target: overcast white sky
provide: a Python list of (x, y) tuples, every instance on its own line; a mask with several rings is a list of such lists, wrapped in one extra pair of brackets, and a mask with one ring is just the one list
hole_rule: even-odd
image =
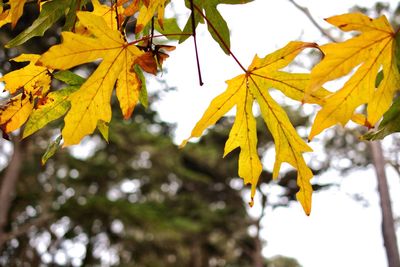
[[(336, 181), (340, 186), (313, 195), (313, 210), (310, 217), (305, 216), (299, 204), (294, 202), (289, 208), (268, 209), (263, 222), (263, 236), (267, 243), (263, 252), (267, 257), (279, 254), (294, 257), (305, 267), (326, 267), (387, 266), (381, 235), (379, 200), (376, 191), (376, 182), (374, 170), (370, 168), (361, 171), (352, 172), (348, 177), (342, 177), (337, 173), (332, 171), (313, 179)], [(178, 124), (175, 140), (179, 142), (188, 137), (192, 128), (209, 104), (212, 98), (226, 89), (225, 81), (241, 73), (233, 59), (223, 54), (218, 45), (212, 40), (204, 27), (198, 30), (199, 51), (205, 85), (201, 88), (198, 83), (193, 44), (190, 40), (179, 46), (167, 62), (168, 74), (163, 74), (170, 85), (178, 87), (176, 91), (164, 95), (162, 101), (157, 102), (161, 119)], [(291, 40), (296, 40), (324, 42), (320, 34), (304, 15), (286, 0), (256, 0), (252, 3), (241, 6), (221, 6), (219, 9), (228, 22), (231, 32), (232, 50), (246, 67), (251, 61), (256, 53), (263, 56), (283, 46)], [(352, 0), (325, 1), (315, 0), (298, 0), (299, 4), (308, 7), (321, 26), (330, 27), (321, 19), (334, 15), (345, 13), (356, 4), (371, 7), (376, 2), (369, 0), (358, 1)], [(392, 197), (400, 195), (400, 180), (394, 171), (388, 171)], [(356, 193), (364, 197), (369, 201), (369, 206), (365, 207), (359, 202), (355, 202), (352, 198)], [(178, 12), (186, 12), (180, 1), (173, 1)], [(394, 207), (395, 215), (400, 216), (400, 203), (396, 200)], [(393, 8), (399, 1), (385, 1), (391, 3)], [(311, 146), (318, 147), (318, 145), (311, 142)], [(258, 213), (255, 208), (251, 213)], [(275, 190), (272, 187), (266, 190)]]

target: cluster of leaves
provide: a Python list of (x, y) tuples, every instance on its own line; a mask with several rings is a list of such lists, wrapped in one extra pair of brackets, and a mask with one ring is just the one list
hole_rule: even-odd
[[(370, 128), (378, 122), (385, 112), (389, 109), (378, 131), (364, 136), (370, 139), (379, 138), (398, 130), (399, 100), (390, 108), (394, 96), (400, 85), (396, 40), (397, 34), (384, 16), (374, 19), (358, 13), (333, 16), (326, 21), (343, 31), (354, 31), (359, 34), (341, 43), (332, 43), (320, 46), (316, 44), (295, 41), (261, 59), (256, 55), (248, 69), (244, 68), (230, 50), (229, 31), (227, 24), (216, 8), (218, 4), (244, 4), (251, 0), (216, 0), (208, 1), (192, 0), (184, 2), (192, 12), (183, 30), (178, 27), (175, 19), (164, 19), (164, 10), (169, 0), (121, 0), (102, 5), (98, 0), (86, 1), (49, 0), (41, 4), (41, 12), (33, 24), (8, 43), (6, 47), (18, 46), (35, 36), (42, 36), (60, 17), (66, 17), (61, 44), (55, 45), (42, 55), (22, 54), (12, 60), (30, 62), (27, 66), (7, 74), (1, 79), (11, 97), (0, 113), (0, 123), (3, 133), (7, 134), (25, 125), (23, 137), (27, 137), (50, 122), (64, 116), (64, 125), (61, 135), (51, 147), (45, 158), (52, 154), (62, 141), (64, 146), (77, 144), (86, 136), (98, 129), (104, 138), (108, 139), (108, 124), (112, 116), (110, 103), (114, 87), (124, 118), (129, 118), (138, 102), (147, 105), (147, 95), (143, 71), (155, 75), (167, 57), (166, 52), (175, 48), (154, 43), (162, 37), (184, 41), (191, 35), (196, 41), (195, 28), (200, 23), (206, 23), (211, 34), (225, 52), (233, 57), (245, 73), (227, 81), (227, 90), (215, 98), (194, 128), (190, 137), (200, 137), (205, 129), (213, 125), (232, 108), (236, 106), (236, 118), (225, 147), (224, 155), (240, 147), (238, 175), (252, 185), (251, 196), (253, 200), (262, 167), (257, 150), (256, 121), (253, 112), (253, 104), (257, 102), (264, 120), (275, 141), (276, 158), (273, 174), (274, 179), (278, 177), (281, 164), (286, 161), (297, 170), (299, 191), (297, 197), (308, 215), (311, 211), (312, 188), (310, 182), (313, 174), (301, 155), (312, 150), (297, 133), (284, 110), (269, 94), (270, 89), (277, 89), (291, 99), (321, 106), (312, 126), (309, 140), (331, 126), (339, 123), (344, 125), (350, 120)], [(289, 73), (282, 70), (305, 48), (315, 48), (321, 51), (325, 57), (308, 73)], [(0, 16), (2, 24), (10, 23), (14, 27), (22, 13), (26, 0), (14, 0), (4, 5)], [(86, 63), (94, 62), (102, 58), (97, 68), (86, 80), (68, 70)], [(321, 87), (326, 83), (352, 73), (343, 87), (333, 93)], [(52, 77), (68, 84), (63, 90), (51, 88)], [(366, 111), (359, 112), (359, 106), (367, 106)], [(135, 26), (129, 26), (132, 20)]]

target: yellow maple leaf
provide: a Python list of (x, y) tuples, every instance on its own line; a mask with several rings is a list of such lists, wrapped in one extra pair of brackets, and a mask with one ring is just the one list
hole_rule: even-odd
[[(321, 62), (314, 67), (311, 73), (311, 82), (306, 94), (312, 92), (327, 82), (346, 75), (359, 66), (342, 88), (333, 94), (326, 98), (326, 102), (318, 113), (313, 124), (309, 139), (311, 139), (325, 129), (338, 123), (345, 125), (350, 119), (354, 118), (355, 109), (363, 104), (368, 104), (367, 111), (367, 119), (363, 124), (368, 125), (374, 125), (381, 117), (391, 104), (395, 91), (399, 89), (400, 78), (395, 59), (395, 34), (386, 17), (382, 16), (376, 19), (372, 19), (359, 13), (335, 16), (327, 19), (328, 22), (344, 31), (357, 31), (362, 33), (344, 42), (327, 44), (320, 47), (325, 55)], [(382, 68), (383, 78), (377, 89), (375, 86), (377, 74)]]
[[(62, 131), (65, 146), (76, 144), (86, 135), (93, 133), (100, 119), (107, 124), (111, 118), (111, 113), (110, 100), (114, 85), (118, 79), (124, 79), (123, 73), (127, 74), (134, 71), (133, 68), (126, 69), (124, 66), (134, 61), (136, 57), (144, 53), (132, 44), (125, 42), (123, 37), (119, 31), (110, 29), (103, 18), (90, 12), (78, 12), (77, 15), (81, 24), (85, 26), (92, 34), (91, 37), (68, 32), (62, 32), (63, 43), (52, 47), (39, 59), (39, 63), (53, 69), (66, 69), (102, 58), (102, 61), (97, 68), (81, 87), (79, 90), (72, 94), (70, 98), (71, 104), (71, 108), (64, 119), (65, 125)], [(127, 83), (133, 84), (133, 79), (128, 78)], [(119, 93), (118, 97), (125, 97), (124, 93)]]
[[(101, 4), (98, 0), (92, 0), (93, 10), (93, 14), (103, 17), (108, 27), (114, 30), (118, 30), (123, 21), (124, 17), (123, 18), (124, 10), (124, 9), (122, 5), (118, 5), (118, 12), (116, 12), (115, 4), (110, 7), (111, 6)], [(117, 22), (117, 13), (118, 15), (118, 21), (120, 25), (118, 25)]]
[(33, 110), (36, 99), (41, 99), (46, 95), (50, 88), (51, 79), (49, 73), (51, 71), (44, 67), (34, 65), (41, 55), (27, 54), (23, 54), (11, 60), (21, 62), (29, 61), (30, 63), (26, 66), (20, 69), (8, 73), (0, 79), (0, 81), (5, 82), (5, 90), (14, 96), (9, 100), (7, 104), (0, 112), (0, 125), (4, 132), (9, 133), (21, 127), (27, 120)]
[(6, 24), (11, 23), (11, 15), (10, 10), (6, 10), (4, 11), (2, 6), (0, 6), (0, 27), (4, 26)]
[(40, 55), (32, 54), (23, 54), (11, 60), (19, 62), (25, 62), (29, 61), (30, 63), (26, 66), (20, 69), (11, 72), (7, 74), (0, 78), (0, 81), (7, 83), (5, 89), (11, 94), (17, 93), (17, 90), (23, 88), (26, 94), (34, 94), (40, 89), (43, 95), (49, 90), (50, 86), (51, 79), (49, 73), (50, 71), (45, 67), (40, 66), (36, 66), (36, 62), (40, 57)]
[[(130, 118), (135, 107), (139, 99), (140, 92), (142, 84), (141, 80), (135, 72), (131, 69), (134, 62), (132, 61), (124, 60), (122, 68), (120, 74), (117, 81), (116, 90), (116, 94), (119, 101), (122, 112), (125, 119)], [(126, 58), (133, 60), (133, 57), (129, 57), (127, 49), (124, 52)]]
[(24, 94), (19, 94), (9, 100), (7, 104), (4, 108), (0, 110), (0, 122), (1, 128), (5, 133), (9, 133), (21, 127), (25, 123), (32, 111), (34, 106), (34, 102), (29, 97), (22, 95)]
[(135, 32), (138, 33), (145, 27), (152, 18), (157, 11), (157, 16), (158, 22), (161, 27), (163, 27), (163, 22), (165, 5), (170, 0), (149, 0), (148, 3), (144, 3), (139, 10), (139, 15), (137, 19), (137, 22)]
[(23, 13), (23, 9), (25, 4), (27, 0), (10, 0), (10, 8), (11, 22), (12, 28), (14, 28), (19, 20)]
[[(191, 136), (183, 142), (181, 146), (185, 145), (191, 137), (200, 137), (205, 129), (214, 124), (225, 114), (236, 105), (236, 117), (225, 146), (224, 156), (236, 148), (240, 147), (238, 175), (244, 179), (244, 184), (252, 184), (251, 199), (255, 195), (257, 183), (262, 170), (262, 166), (257, 151), (257, 145), (256, 122), (252, 111), (254, 100), (258, 101), (262, 116), (275, 141), (276, 157), (273, 173), (273, 177), (277, 179), (282, 162), (287, 162), (299, 171), (297, 181), (300, 190), (296, 195), (307, 215), (311, 213), (311, 202), (312, 188), (309, 181), (312, 176), (312, 172), (307, 166), (301, 154), (312, 149), (301, 139), (292, 125), (286, 113), (273, 99), (267, 91), (271, 88), (278, 89), (288, 96), (298, 100), (302, 99), (310, 78), (308, 74), (291, 74), (279, 70), (288, 65), (304, 48), (317, 46), (313, 43), (291, 42), (288, 45), (263, 58), (255, 57), (245, 74), (240, 75), (228, 81), (226, 91), (215, 98), (205, 112), (192, 131)], [(308, 101), (312, 103), (323, 103), (323, 98), (330, 94), (325, 89), (321, 88), (312, 93)]]

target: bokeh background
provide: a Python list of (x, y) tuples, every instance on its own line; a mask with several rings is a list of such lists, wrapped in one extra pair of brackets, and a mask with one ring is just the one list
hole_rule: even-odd
[[(265, 168), (260, 179), (255, 206), (249, 209), (249, 189), (237, 175), (237, 152), (222, 159), (223, 147), (233, 120), (230, 116), (221, 120), (200, 139), (181, 150), (177, 146), (189, 133), (211, 99), (225, 89), (224, 81), (240, 74), (240, 70), (232, 59), (226, 56), (208, 34), (206, 27), (199, 27), (198, 33), (200, 59), (205, 86), (198, 85), (193, 43), (185, 42), (172, 53), (157, 77), (147, 76), (151, 106), (146, 110), (138, 106), (130, 120), (123, 120), (116, 104), (110, 128), (110, 139), (107, 144), (98, 133), (84, 139), (81, 145), (60, 150), (42, 167), (40, 160), (50, 141), (57, 137), (62, 121), (56, 122), (25, 140), (21, 140), (19, 132), (12, 133), (11, 140), (0, 139), (0, 208), (0, 266), (182, 266), (199, 267), (212, 266), (247, 267), (387, 266), (388, 262), (382, 237), (380, 197), (377, 192), (376, 166), (373, 162), (370, 144), (357, 139), (366, 130), (352, 125), (345, 129), (336, 127), (327, 131), (310, 144), (316, 151), (305, 156), (315, 175), (312, 181), (315, 190), (312, 215), (308, 218), (294, 198), (297, 188), (295, 171), (287, 167), (277, 182), (270, 179), (275, 154), (271, 137), (261, 121), (258, 128), (259, 149)], [(400, 24), (399, 5), (397, 1), (272, 1), (256, 0), (243, 6), (223, 6), (219, 8), (231, 30), (232, 49), (244, 65), (249, 64), (256, 53), (263, 56), (293, 40), (315, 41), (321, 44), (328, 42), (327, 34), (341, 40), (349, 37), (330, 27), (322, 18), (352, 11), (363, 12), (373, 17), (385, 14), (396, 28)], [(383, 153), (392, 201), (395, 229), (399, 235), (400, 201), (399, 156), (400, 138), (395, 134), (382, 141)], [(23, 65), (8, 60), (22, 53), (44, 53), (50, 45), (60, 42), (59, 33), (64, 22), (60, 21), (41, 38), (34, 38), (23, 46), (0, 51), (1, 72), (6, 73)], [(277, 92), (274, 97), (285, 107), (300, 134), (306, 138), (316, 107), (302, 105), (286, 99)], [(5, 25), (0, 31), (0, 41), (2, 46), (28, 26), (38, 15), (37, 4), (26, 4), (24, 15), (14, 31)], [(289, 68), (306, 72), (320, 59), (316, 52), (308, 51), (299, 57)], [(185, 22), (190, 13), (181, 1), (173, 0), (166, 13), (177, 18), (180, 24)], [(82, 76), (88, 76), (96, 65), (90, 64), (74, 70)], [(10, 198), (2, 199), (4, 190), (13, 190)], [(326, 33), (322, 33), (311, 21), (311, 16)]]

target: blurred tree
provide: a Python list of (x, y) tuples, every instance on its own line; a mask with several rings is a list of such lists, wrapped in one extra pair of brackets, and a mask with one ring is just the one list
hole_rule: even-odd
[[(386, 159), (380, 140), (366, 143), (360, 141), (358, 137), (366, 133), (366, 128), (356, 127), (355, 128), (335, 129), (330, 130), (331, 134), (326, 137), (324, 141), (326, 154), (328, 159), (326, 168), (334, 168), (339, 170), (340, 172), (345, 173), (360, 167), (365, 167), (370, 164), (373, 166), (376, 174), (378, 186), (378, 192), (380, 199), (380, 204), (382, 215), (382, 234), (389, 267), (395, 267), (400, 266), (400, 258), (396, 235), (395, 225), (386, 173), (385, 169), (387, 160), (399, 174), (399, 153), (391, 151), (391, 155)], [(364, 13), (371, 17), (377, 17), (385, 14), (389, 17), (391, 25), (397, 30), (400, 25), (400, 5), (398, 2), (395, 6), (391, 6), (389, 2), (378, 2), (371, 8), (367, 8), (359, 6), (352, 7), (351, 11)], [(293, 4), (309, 18), (320, 31), (324, 37), (334, 42), (340, 41), (343, 37), (337, 38), (333, 37), (330, 32), (324, 29), (316, 23), (308, 9), (299, 5), (293, 0), (288, 0)], [(394, 144), (398, 143), (396, 134), (389, 137)], [(356, 198), (360, 199), (358, 195)]]
[[(56, 265), (91, 266), (96, 264), (126, 266), (254, 266), (256, 262), (264, 262), (261, 252), (262, 244), (259, 234), (254, 238), (248, 234), (248, 226), (255, 225), (259, 228), (260, 221), (251, 219), (247, 214), (240, 187), (231, 165), (236, 163), (237, 159), (221, 160), (220, 153), (222, 144), (219, 140), (225, 136), (229, 119), (223, 120), (198, 144), (189, 145), (187, 149), (179, 151), (170, 138), (172, 127), (158, 120), (155, 112), (138, 109), (131, 120), (114, 119), (110, 127), (110, 142), (106, 145), (98, 135), (88, 138), (80, 148), (60, 151), (42, 168), (38, 165), (43, 150), (37, 149), (38, 145), (43, 146), (56, 135), (50, 128), (35, 135), (24, 143), (24, 157), (21, 166), (16, 196), (12, 204), (6, 229), (5, 242), (0, 259), (3, 265), (16, 266), (29, 263), (31, 267), (39, 264)], [(265, 172), (265, 182), (270, 182), (271, 173)], [(270, 137), (260, 137), (263, 143), (271, 142)], [(295, 180), (295, 175), (289, 175), (284, 181)], [(296, 191), (289, 188), (288, 197), (293, 198), (292, 194)]]
[[(98, 135), (88, 138), (80, 149), (63, 149), (43, 167), (39, 166), (40, 158), (48, 143), (59, 134), (50, 127), (21, 142), (18, 134), (11, 136), (12, 143), (2, 140), (2, 148), (13, 148), (2, 151), (3, 165), (8, 161), (8, 168), (3, 169), (0, 198), (0, 230), (1, 264), (36, 266), (40, 264), (84, 266), (99, 264), (125, 266), (264, 266), (264, 259), (261, 252), (263, 245), (260, 235), (262, 214), (258, 219), (252, 219), (248, 216), (241, 193), (241, 179), (236, 178), (237, 158), (232, 153), (226, 161), (222, 161), (221, 154), (232, 120), (228, 118), (221, 120), (215, 128), (196, 145), (189, 145), (180, 152), (170, 139), (171, 126), (159, 121), (153, 111), (138, 110), (131, 120), (114, 119), (110, 127), (110, 143), (106, 145)], [(7, 61), (29, 47), (29, 52), (42, 53), (57, 40), (60, 23), (47, 32), (45, 38), (35, 38), (17, 49), (6, 50), (1, 56), (2, 71), (7, 71), (19, 67), (18, 63)], [(1, 43), (6, 43), (30, 24), (38, 14), (37, 7), (33, 2), (25, 6), (24, 16), (18, 24), (16, 31), (11, 32), (6, 25), (0, 32)], [(287, 205), (298, 190), (295, 171), (290, 171), (277, 182), (285, 188), (280, 202), (273, 205)], [(260, 155), (272, 146), (272, 137), (259, 128)], [(303, 125), (308, 118), (292, 111), (292, 120), (295, 125)], [(271, 173), (264, 170), (261, 183), (271, 183)], [(258, 231), (256, 237), (248, 235), (249, 226), (255, 226)], [(267, 197), (262, 191), (262, 210), (267, 202)]]
[[(154, 111), (137, 110), (132, 120), (114, 119), (110, 127), (110, 144), (105, 144), (98, 135), (88, 138), (80, 149), (62, 150), (42, 168), (38, 164), (48, 141), (58, 135), (50, 127), (28, 140), (20, 141), (18, 136), (13, 137), (13, 146), (2, 140), (3, 162), (9, 162), (9, 168), (3, 170), (0, 198), (0, 205), (8, 206), (0, 211), (0, 241), (3, 245), (0, 258), (0, 264), (10, 266), (68, 265), (77, 266), (105, 265), (130, 266), (214, 266), (292, 267), (300, 266), (294, 259), (276, 258), (266, 262), (261, 253), (263, 245), (260, 235), (262, 212), (259, 219), (249, 219), (241, 192), (240, 180), (236, 178), (237, 160), (231, 153), (225, 161), (221, 161), (221, 152), (232, 121), (228, 118), (223, 119), (197, 145), (190, 145), (180, 152), (171, 141), (171, 126), (161, 122)], [(355, 146), (354, 151), (365, 151), (365, 147), (354, 142), (354, 135), (349, 139), (347, 131), (344, 140), (336, 135), (332, 142), (340, 143), (332, 153), (344, 154), (357, 165), (364, 166), (370, 162), (369, 157), (361, 157), (348, 148), (350, 144)], [(293, 199), (298, 188), (296, 184), (296, 172), (289, 171), (276, 183), (285, 187), (280, 202), (273, 205), (286, 205)], [(53, 35), (58, 30), (55, 26), (48, 34), (48, 43), (38, 43), (35, 38), (29, 44), (38, 53), (45, 51), (48, 45), (57, 41)], [(272, 145), (271, 136), (259, 129), (260, 154), (264, 154)], [(9, 49), (1, 57), (3, 69), (8, 70), (14, 66), (7, 59), (16, 55), (15, 50)], [(290, 116), (294, 125), (305, 125), (308, 118), (295, 110)], [(330, 158), (315, 167), (315, 174), (329, 167)], [(264, 169), (260, 183), (271, 183), (271, 174)], [(259, 189), (262, 210), (267, 204), (268, 196)], [(3, 29), (0, 34), (1, 42), (5, 43), (11, 39), (8, 32)], [(248, 230), (250, 226), (256, 227), (256, 236), (250, 236)], [(25, 17), (27, 25), (35, 15)], [(31, 5), (27, 5), (27, 9), (37, 10)], [(314, 185), (314, 189), (319, 189), (323, 186)], [(8, 148), (13, 147), (13, 153)]]
[(302, 267), (297, 261), (296, 259), (280, 256), (276, 256), (271, 259), (267, 260), (266, 267)]
[(132, 121), (115, 120), (111, 127), (110, 143), (106, 146), (97, 135), (86, 141), (94, 147), (90, 149), (82, 147), (72, 154), (76, 155), (89, 154), (86, 159), (79, 159), (71, 155), (68, 150), (61, 151), (41, 169), (38, 164), (42, 151), (33, 148), (52, 136), (51, 131), (40, 134), (24, 144), (25, 154), (30, 156), (24, 158), (17, 187), (17, 193), (10, 210), (7, 236), (1, 259), (3, 264), (11, 266), (30, 263), (34, 266), (39, 262), (50, 264), (84, 266), (99, 264), (126, 266), (229, 266), (234, 263), (243, 266), (251, 266), (251, 240), (246, 231), (250, 223), (239, 191), (232, 188), (219, 178), (188, 168), (183, 156), (169, 138), (170, 127), (162, 122), (155, 122), (155, 113), (138, 111)]

